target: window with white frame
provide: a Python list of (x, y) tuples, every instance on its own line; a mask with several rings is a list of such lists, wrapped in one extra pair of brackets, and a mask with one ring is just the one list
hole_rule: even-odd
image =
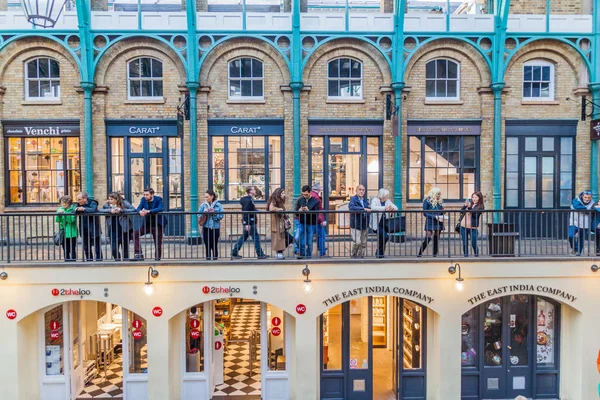
[(458, 62), (446, 59), (436, 59), (426, 63), (426, 98), (434, 100), (459, 100), (460, 96), (460, 67)]
[(162, 98), (163, 94), (163, 70), (162, 61), (147, 57), (143, 57), (132, 60), (128, 64), (128, 98), (133, 99), (153, 99)]
[(523, 99), (528, 100), (554, 100), (554, 64), (544, 61), (538, 60), (525, 63), (523, 67)]
[(25, 94), (27, 100), (55, 100), (60, 98), (60, 70), (58, 61), (48, 58), (38, 58), (28, 61), (25, 65)]
[(257, 98), (262, 99), (264, 96), (264, 83), (263, 64), (261, 60), (250, 58), (238, 58), (229, 62), (228, 75), (229, 73), (229, 98)]
[(340, 58), (332, 60), (328, 64), (328, 98), (362, 98), (362, 64), (360, 61), (348, 58)]

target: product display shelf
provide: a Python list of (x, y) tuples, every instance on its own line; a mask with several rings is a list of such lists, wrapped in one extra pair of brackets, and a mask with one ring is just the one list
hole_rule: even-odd
[(403, 363), (405, 368), (420, 368), (420, 316), (417, 307), (414, 308), (405, 306), (403, 310), (403, 336), (404, 340), (403, 349)]
[(97, 375), (99, 371), (98, 370), (96, 363), (94, 360), (86, 360), (88, 361), (84, 361), (84, 386), (91, 382)]
[(225, 328), (223, 331), (224, 338), (227, 339), (227, 332), (229, 332), (230, 322), (231, 318), (231, 314), (233, 311), (233, 304), (231, 299), (218, 299), (215, 303), (215, 324), (223, 324)]
[(372, 303), (372, 325), (373, 347), (377, 348), (381, 348), (386, 347), (387, 337), (387, 317), (386, 296), (373, 296)]

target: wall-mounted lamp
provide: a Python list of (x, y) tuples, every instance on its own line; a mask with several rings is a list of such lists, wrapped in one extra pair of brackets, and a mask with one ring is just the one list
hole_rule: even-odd
[(0, 272), (0, 280), (6, 280), (8, 279), (8, 275), (5, 271), (1, 271), (3, 272)]
[(305, 267), (302, 271), (302, 274), (305, 278), (302, 285), (303, 289), (306, 294), (310, 294), (311, 293), (313, 289), (311, 280), (309, 278), (310, 272), (310, 268), (309, 270), (308, 265), (305, 265)]
[(148, 296), (150, 296), (154, 294), (154, 289), (153, 285), (152, 278), (156, 278), (159, 276), (159, 272), (157, 270), (150, 266), (148, 269), (147, 281), (145, 283), (142, 290)]
[[(598, 272), (598, 271), (600, 268), (598, 265), (594, 264), (591, 267), (592, 272)], [(7, 278), (2, 278), (0, 274), (0, 278), (5, 279)]]
[(458, 276), (456, 279), (456, 288), (458, 291), (462, 291), (464, 286), (463, 285), (464, 280), (461, 275), (461, 268), (460, 264), (457, 263), (453, 264), (451, 263), (450, 267), (448, 268), (448, 272), (451, 274), (455, 274), (458, 269)]

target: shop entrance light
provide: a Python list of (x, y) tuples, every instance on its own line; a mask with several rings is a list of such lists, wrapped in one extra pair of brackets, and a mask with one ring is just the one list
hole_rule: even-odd
[(0, 280), (6, 280), (8, 279), (8, 275), (5, 271), (1, 271), (3, 272), (0, 272)]
[(27, 19), (31, 24), (44, 28), (50, 28), (54, 27), (65, 7), (66, 0), (21, 0), (22, 5)]
[(310, 272), (310, 268), (309, 270), (308, 265), (305, 265), (305, 267), (302, 271), (302, 274), (305, 278), (302, 285), (303, 289), (306, 294), (310, 294), (311, 293), (313, 289), (311, 280), (309, 278)]
[[(599, 268), (599, 266), (595, 264), (594, 263), (591, 267), (592, 272), (598, 272)], [(5, 279), (4, 277), (3, 279)]]
[(460, 264), (457, 263), (453, 264), (451, 263), (450, 267), (448, 268), (448, 272), (453, 275), (458, 269), (458, 276), (456, 279), (456, 288), (458, 291), (462, 291), (464, 287), (463, 285), (464, 281), (464, 280), (461, 275), (461, 268)]
[(142, 289), (144, 293), (148, 296), (150, 296), (154, 294), (154, 289), (152, 280), (153, 278), (157, 278), (159, 276), (159, 272), (157, 270), (150, 266), (148, 269), (147, 281), (145, 283)]

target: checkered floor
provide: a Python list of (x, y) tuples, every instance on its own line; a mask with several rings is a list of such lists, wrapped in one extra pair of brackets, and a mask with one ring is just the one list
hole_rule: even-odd
[[(104, 371), (100, 369), (98, 374), (83, 390), (77, 397), (77, 400), (84, 399), (123, 399), (123, 362), (121, 353), (116, 356), (113, 363), (107, 368), (106, 380), (104, 375)], [(141, 348), (141, 363), (140, 368), (147, 371), (147, 347), (146, 345)]]
[[(224, 383), (215, 387), (214, 398), (238, 396), (261, 396), (261, 379), (260, 360), (261, 356), (260, 343), (256, 351), (257, 356), (251, 369), (250, 364), (249, 343), (227, 343), (224, 358)], [(260, 304), (236, 304), (231, 317), (231, 323), (229, 336), (229, 340), (249, 339), (253, 330), (260, 332)]]

